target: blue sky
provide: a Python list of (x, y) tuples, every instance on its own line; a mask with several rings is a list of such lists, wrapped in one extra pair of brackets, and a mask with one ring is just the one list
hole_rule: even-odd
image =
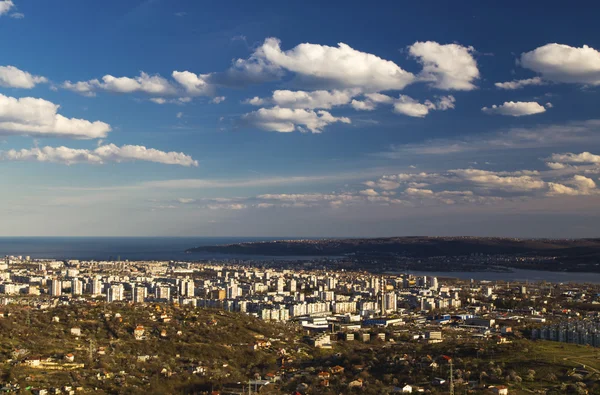
[(600, 75), (600, 36), (595, 19), (599, 6), (565, 8), (560, 2), (502, 2), (502, 8), (477, 1), (410, 3), (386, 1), (369, 4), (357, 1), (291, 2), (165, 1), (44, 2), (0, 1), (0, 35), (10, 39), (0, 40), (0, 217), (0, 235), (332, 236), (435, 235), (490, 235), (548, 237), (599, 237), (600, 120), (598, 115)]

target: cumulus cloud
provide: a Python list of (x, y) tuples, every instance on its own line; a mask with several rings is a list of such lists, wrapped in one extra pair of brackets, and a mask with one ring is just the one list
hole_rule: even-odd
[(192, 166), (198, 166), (198, 162), (191, 157), (182, 153), (176, 152), (166, 152), (142, 146), (130, 145), (126, 145), (119, 147), (113, 144), (109, 144), (100, 146), (93, 150), (68, 148), (63, 146), (57, 147), (48, 147), (4, 151), (0, 152), (0, 159), (7, 161), (32, 161), (58, 163), (70, 165), (79, 163), (96, 164), (102, 164), (108, 162), (145, 161), (171, 165)]
[(208, 81), (209, 75), (207, 74), (197, 74), (187, 71), (173, 71), (172, 75), (173, 79), (179, 83), (185, 90), (188, 94), (193, 96), (212, 95), (214, 92), (214, 86)]
[(41, 83), (45, 83), (49, 80), (42, 76), (33, 75), (28, 72), (21, 70), (16, 67), (12, 66), (0, 66), (0, 86), (4, 87), (13, 88), (31, 89), (37, 84)]
[(422, 103), (406, 95), (400, 95), (396, 98), (380, 93), (370, 93), (365, 95), (365, 101), (353, 100), (351, 104), (357, 110), (370, 111), (375, 109), (378, 104), (392, 104), (394, 113), (402, 114), (413, 117), (425, 117), (431, 110), (439, 110), (443, 111), (455, 108), (455, 98), (451, 95), (438, 98), (435, 103), (429, 100)]
[(565, 168), (566, 166), (565, 164), (556, 162), (546, 162), (546, 166), (554, 170), (560, 170)]
[(362, 52), (340, 42), (337, 47), (316, 44), (304, 43), (286, 51), (281, 49), (281, 42), (276, 38), (267, 38), (264, 42), (253, 54), (253, 62), (261, 61), (262, 67), (267, 67), (283, 70), (294, 73), (301, 77), (328, 85), (333, 88), (361, 88), (367, 91), (400, 90), (415, 80), (414, 74), (404, 70), (391, 61), (383, 59), (373, 54)]
[(499, 82), (495, 83), (495, 86), (500, 89), (509, 90), (513, 90), (520, 89), (526, 86), (539, 85), (543, 85), (546, 83), (539, 77), (534, 77), (534, 78), (519, 80), (515, 80), (507, 82)]
[(78, 139), (86, 139), (103, 138), (112, 130), (109, 124), (99, 121), (91, 122), (87, 120), (74, 118), (67, 118), (57, 113), (60, 106), (44, 99), (26, 97), (18, 99), (0, 94), (0, 134), (14, 134), (36, 136), (73, 138)]
[(366, 100), (367, 101), (352, 100), (351, 105), (355, 110), (362, 111), (370, 111), (375, 110), (375, 109), (377, 105), (374, 103), (370, 101)]
[(105, 75), (101, 80), (95, 79), (87, 81), (82, 81), (76, 82), (66, 81), (61, 85), (65, 89), (88, 96), (93, 96), (96, 90), (102, 90), (117, 93), (132, 93), (139, 92), (154, 95), (169, 95), (174, 94), (178, 91), (169, 81), (159, 75), (150, 75), (141, 71), (140, 76), (131, 78), (129, 77), (115, 77), (111, 75)]
[(319, 109), (330, 109), (335, 106), (340, 106), (349, 104), (353, 97), (361, 93), (360, 89), (348, 89), (344, 90), (334, 90), (330, 91), (324, 90), (319, 90), (310, 92), (304, 91), (277, 90), (273, 92), (271, 101), (278, 106), (288, 108)]
[(213, 98), (212, 98), (210, 102), (214, 104), (219, 104), (225, 101), (226, 99), (226, 97), (224, 96), (218, 96)]
[(373, 189), (367, 189), (359, 192), (361, 195), (368, 196), (379, 196), (379, 193), (377, 192)]
[(255, 96), (255, 97), (247, 99), (242, 102), (243, 104), (247, 104), (257, 106), (261, 106), (267, 104), (267, 100), (264, 99), (257, 96)]
[(284, 132), (303, 131), (305, 127), (313, 133), (320, 133), (325, 126), (336, 122), (351, 123), (350, 119), (345, 117), (335, 117), (328, 112), (322, 110), (317, 112), (303, 109), (296, 109), (282, 108), (277, 106), (272, 108), (262, 108), (258, 110), (244, 115), (242, 119), (245, 123), (269, 131)]
[(419, 76), (420, 80), (430, 81), (431, 86), (444, 90), (460, 90), (469, 91), (477, 88), (473, 82), (479, 78), (479, 72), (476, 61), (472, 55), (475, 50), (473, 47), (467, 47), (456, 44), (448, 44), (444, 45), (431, 41), (425, 42), (417, 42), (408, 48), (410, 55), (416, 58), (422, 65), (423, 69)]
[(523, 53), (520, 58), (520, 64), (526, 68), (541, 74), (543, 79), (550, 81), (568, 83), (576, 83), (594, 85), (600, 85), (600, 52), (593, 48), (586, 45), (582, 47), (573, 47), (566, 45), (554, 43), (550, 43), (529, 52)]
[(0, 16), (1, 16), (9, 12), (14, 6), (14, 4), (12, 0), (4, 0), (0, 1)]
[(530, 115), (542, 113), (546, 111), (545, 107), (536, 102), (517, 102), (509, 101), (511, 102), (506, 102), (501, 105), (494, 105), (490, 107), (483, 107), (482, 111), (488, 114), (494, 114), (517, 117)]
[(519, 175), (522, 173), (512, 174), (500, 173), (475, 169), (458, 169), (456, 170), (450, 170), (449, 173), (457, 176), (463, 180), (467, 181), (481, 187), (491, 189), (499, 189), (507, 191), (529, 191), (542, 189), (546, 187), (546, 183), (537, 177), (530, 175)]
[(547, 195), (551, 196), (564, 195), (575, 196), (596, 194), (598, 192), (596, 188), (596, 183), (591, 179), (587, 177), (579, 175), (575, 175), (572, 179), (566, 181), (565, 183), (569, 184), (570, 186), (559, 183), (552, 182), (548, 183), (548, 189)]
[(553, 154), (550, 159), (555, 162), (562, 163), (581, 163), (596, 164), (600, 164), (600, 155), (596, 155), (589, 152), (585, 152), (577, 154), (573, 153)]
[(404, 95), (400, 95), (398, 99), (394, 101), (393, 108), (394, 106), (394, 112), (405, 115), (413, 117), (423, 117), (427, 115), (431, 109), (435, 109), (435, 105), (429, 101), (427, 101), (424, 103), (420, 103), (416, 100), (408, 96)]

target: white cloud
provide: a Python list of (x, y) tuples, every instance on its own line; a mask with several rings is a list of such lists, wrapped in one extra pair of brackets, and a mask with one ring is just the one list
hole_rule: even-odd
[(394, 98), (384, 94), (378, 93), (369, 93), (364, 95), (366, 98), (373, 103), (380, 104), (390, 104), (394, 102)]
[(182, 97), (178, 98), (168, 99), (161, 97), (153, 97), (148, 100), (152, 102), (160, 105), (170, 103), (168, 104), (173, 104), (182, 105), (186, 103), (189, 103), (192, 99), (189, 97)]
[(345, 117), (335, 117), (326, 111), (313, 111), (302, 109), (297, 109), (281, 108), (276, 106), (272, 108), (262, 108), (258, 110), (244, 115), (241, 119), (251, 125), (268, 131), (285, 132), (292, 132), (297, 130), (302, 131), (304, 127), (314, 133), (320, 133), (325, 126), (336, 122), (351, 123), (350, 119)]
[(17, 98), (0, 95), (0, 134), (15, 134), (35, 136), (60, 137), (82, 139), (104, 138), (111, 130), (110, 125), (99, 121), (91, 122), (83, 119), (67, 118), (57, 113), (60, 106), (46, 100), (31, 97)]
[(359, 192), (361, 195), (368, 196), (379, 196), (379, 193), (377, 192), (373, 189), (367, 189)]
[(454, 109), (455, 107), (455, 100), (454, 96), (450, 95), (446, 96), (441, 96), (437, 102), (436, 101), (435, 108), (438, 110), (444, 111), (450, 109)]
[(0, 86), (4, 87), (29, 89), (33, 88), (37, 84), (42, 83), (46, 83), (47, 79), (44, 77), (30, 74), (29, 72), (23, 71), (13, 66), (0, 66)]
[(242, 103), (244, 104), (248, 104), (256, 106), (261, 106), (266, 104), (267, 102), (266, 100), (261, 98), (257, 96), (254, 97), (249, 99), (244, 100)]
[(554, 170), (560, 170), (565, 168), (567, 166), (563, 164), (556, 162), (546, 162), (546, 166)]
[(70, 81), (66, 81), (62, 84), (62, 88), (78, 93), (85, 96), (92, 97), (96, 95), (94, 91), (97, 86), (95, 83), (98, 80), (93, 80), (91, 81), (80, 81), (74, 83)]
[(224, 96), (219, 96), (212, 98), (210, 102), (214, 104), (219, 104), (226, 100), (226, 97)]
[(549, 191), (548, 189), (547, 195), (552, 196), (561, 195), (578, 196), (582, 195), (584, 196), (598, 193), (596, 183), (591, 179), (580, 175), (575, 175), (572, 179), (565, 181), (573, 187), (558, 183), (552, 182), (548, 183)]
[(482, 111), (488, 114), (494, 114), (517, 117), (530, 115), (542, 113), (546, 111), (545, 107), (541, 105), (536, 102), (517, 102), (509, 101), (511, 102), (506, 102), (501, 105), (494, 105), (490, 108), (486, 107), (482, 107)]
[(178, 198), (177, 201), (182, 204), (187, 204), (196, 202), (196, 199), (190, 198)]
[(586, 45), (580, 48), (555, 43), (551, 43), (522, 54), (520, 60), (520, 64), (524, 67), (541, 74), (543, 79), (556, 82), (589, 84), (594, 85), (600, 85), (600, 52)]
[(418, 197), (426, 197), (431, 196), (434, 194), (432, 190), (426, 189), (411, 188), (407, 188), (404, 192), (405, 194)]
[(352, 106), (355, 110), (364, 111), (371, 111), (375, 109), (376, 108), (376, 104), (368, 100), (364, 101), (352, 100), (351, 104)]
[(423, 70), (418, 77), (422, 80), (431, 82), (432, 87), (444, 90), (464, 90), (468, 91), (478, 88), (474, 85), (474, 81), (478, 79), (480, 74), (475, 60), (472, 55), (474, 48), (462, 46), (458, 44), (449, 44), (443, 45), (436, 42), (429, 41), (425, 42), (417, 42), (410, 46), (409, 51), (410, 55), (416, 58), (423, 66)]
[(167, 80), (159, 75), (150, 75), (141, 71), (140, 76), (132, 78), (128, 77), (115, 77), (111, 75), (105, 75), (101, 81), (96, 79), (85, 81), (81, 81), (73, 83), (70, 81), (66, 81), (61, 85), (65, 89), (89, 96), (93, 95), (94, 91), (101, 90), (118, 93), (132, 93), (139, 92), (154, 95), (169, 95), (177, 93), (177, 89)]
[(210, 204), (206, 206), (208, 209), (213, 210), (239, 210), (246, 209), (248, 205), (237, 203), (233, 204)]
[(15, 12), (15, 13), (10, 14), (10, 17), (14, 19), (22, 19), (26, 16), (24, 14), (19, 12)]
[(179, 112), (176, 114), (176, 118), (181, 119), (183, 116), (183, 112)]
[(12, 0), (2, 0), (4, 1), (0, 1), (0, 16), (9, 12), (14, 6), (14, 4)]
[(498, 82), (494, 84), (497, 88), (507, 90), (513, 90), (520, 89), (526, 86), (537, 85), (545, 85), (545, 82), (539, 77), (535, 77), (529, 79), (519, 80), (515, 80), (507, 82)]
[(443, 111), (454, 108), (455, 99), (452, 95), (440, 97), (434, 104), (430, 99), (422, 103), (406, 95), (400, 95), (397, 99), (381, 93), (370, 93), (365, 95), (366, 100), (362, 101), (352, 100), (352, 106), (357, 110), (366, 110), (370, 111), (375, 109), (378, 104), (393, 104), (394, 112), (413, 117), (425, 117), (431, 110), (439, 110)]
[(254, 54), (254, 58), (262, 60), (265, 65), (293, 72), (302, 77), (329, 85), (333, 88), (361, 88), (367, 91), (398, 90), (413, 82), (415, 78), (413, 74), (404, 70), (394, 63), (369, 53), (358, 51), (343, 43), (339, 43), (337, 47), (306, 43), (300, 44), (290, 50), (284, 51), (280, 48), (281, 42), (275, 38), (267, 38)]
[(331, 90), (333, 91), (319, 90), (310, 92), (302, 91), (279, 90), (273, 91), (272, 101), (275, 105), (287, 108), (318, 109), (329, 109), (335, 106), (340, 106), (349, 104), (353, 97), (361, 93), (360, 89), (347, 89), (345, 90)]
[(600, 155), (596, 155), (589, 152), (584, 152), (579, 154), (571, 153), (557, 154), (553, 154), (550, 159), (555, 162), (564, 163), (579, 163), (600, 164)]
[(198, 162), (194, 160), (189, 156), (182, 153), (174, 152), (166, 152), (142, 146), (126, 145), (119, 147), (113, 144), (100, 146), (93, 150), (83, 149), (75, 149), (62, 146), (58, 147), (48, 147), (4, 151), (0, 152), (0, 159), (8, 161), (32, 161), (58, 163), (70, 165), (80, 163), (99, 164), (110, 162), (145, 161), (172, 165), (191, 166), (198, 166)]
[(187, 71), (173, 71), (172, 76), (185, 90), (189, 94), (193, 96), (200, 96), (204, 95), (209, 96), (214, 93), (214, 86), (208, 82), (209, 74), (195, 74), (191, 72)]
[(456, 170), (450, 170), (449, 173), (455, 175), (464, 180), (477, 185), (479, 187), (494, 189), (499, 189), (507, 191), (524, 191), (537, 190), (545, 188), (546, 183), (538, 178), (530, 175), (511, 175), (513, 174), (505, 175), (501, 173), (475, 169), (458, 169)]
[(396, 99), (393, 106), (394, 108), (394, 112), (405, 115), (413, 117), (423, 117), (427, 115), (431, 109), (435, 109), (435, 105), (429, 101), (427, 101), (424, 103), (420, 103), (414, 99), (408, 96), (404, 95), (400, 95), (397, 101)]

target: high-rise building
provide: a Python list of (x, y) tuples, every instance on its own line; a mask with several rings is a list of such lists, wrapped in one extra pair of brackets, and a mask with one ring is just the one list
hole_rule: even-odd
[(329, 290), (335, 290), (337, 283), (336, 278), (334, 277), (329, 277), (327, 280), (327, 286)]
[(157, 286), (155, 289), (155, 297), (158, 299), (166, 300), (170, 300), (170, 287), (168, 286), (160, 285), (162, 286)]
[(297, 281), (295, 279), (291, 279), (289, 282), (289, 290), (292, 294), (293, 293), (297, 291)]
[(76, 278), (71, 279), (71, 291), (72, 295), (82, 295), (83, 293), (83, 283), (80, 279)]
[(94, 278), (91, 283), (91, 294), (94, 295), (98, 295), (102, 294), (103, 285), (100, 279), (98, 278)]
[(235, 299), (238, 297), (239, 287), (238, 289), (238, 284), (233, 280), (232, 280), (226, 290), (227, 294), (227, 296), (226, 294), (227, 299)]
[(392, 292), (390, 292), (385, 294), (384, 302), (384, 307), (386, 311), (397, 311), (397, 297), (396, 293)]
[(143, 303), (145, 300), (147, 296), (147, 288), (144, 286), (143, 286), (138, 285), (134, 286), (132, 294), (134, 304), (135, 303)]
[(438, 281), (437, 277), (428, 277), (428, 285), (430, 289), (437, 289), (438, 287)]
[(122, 284), (114, 284), (109, 287), (107, 294), (107, 302), (109, 302), (120, 301), (124, 299), (124, 288)]
[(182, 279), (179, 285), (179, 296), (188, 297), (193, 297), (195, 294), (195, 285), (193, 280), (187, 278), (183, 280)]
[(55, 279), (51, 280), (50, 289), (51, 296), (61, 296), (62, 294), (62, 281), (58, 279), (54, 278)]
[(277, 292), (282, 292), (284, 291), (285, 283), (285, 278), (283, 277), (279, 277), (277, 280)]

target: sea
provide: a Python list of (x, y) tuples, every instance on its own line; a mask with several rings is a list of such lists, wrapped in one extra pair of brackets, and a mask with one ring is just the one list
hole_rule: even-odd
[[(202, 246), (280, 240), (285, 238), (216, 237), (0, 237), (0, 257), (9, 255), (66, 260), (70, 259), (83, 260), (132, 260), (189, 261), (239, 259), (272, 261), (277, 260), (313, 260), (325, 257), (319, 256), (269, 256), (205, 253), (186, 253), (186, 249)], [(508, 272), (430, 272), (410, 271), (409, 273), (421, 276), (453, 277), (453, 278), (496, 281), (523, 281), (536, 282), (545, 281), (555, 283), (591, 283), (600, 284), (600, 273), (556, 272), (513, 269)]]
[[(187, 261), (211, 259), (257, 259), (273, 260), (273, 256), (236, 255), (209, 253), (185, 253), (186, 250), (194, 247), (265, 241), (281, 240), (285, 238), (217, 237), (0, 237), (0, 257), (9, 255), (14, 256), (29, 256), (33, 258), (48, 258), (64, 260), (130, 260)], [(279, 259), (294, 260), (313, 259), (317, 257), (305, 256), (301, 257), (290, 256), (276, 258)]]

